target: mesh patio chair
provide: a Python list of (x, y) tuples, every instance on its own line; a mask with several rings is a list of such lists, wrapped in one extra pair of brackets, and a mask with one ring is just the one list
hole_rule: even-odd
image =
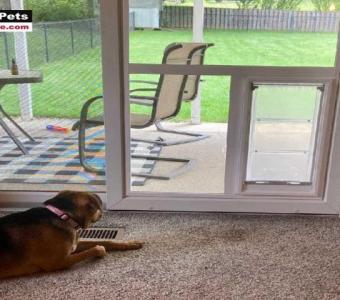
[[(155, 96), (146, 96), (130, 95), (130, 102), (137, 100), (136, 104), (152, 106), (151, 113), (130, 113), (131, 128), (145, 128), (154, 124), (158, 120), (163, 120), (177, 115), (180, 109), (188, 76), (186, 75), (161, 74), (156, 89), (136, 89), (131, 91), (132, 94), (138, 92), (153, 91)], [(97, 96), (86, 101), (82, 108), (80, 119), (73, 127), (74, 130), (79, 128), (78, 140), (80, 161), (82, 165), (87, 171), (94, 172), (100, 171), (87, 164), (85, 154), (85, 132), (86, 128), (104, 125), (103, 117), (88, 119), (87, 117), (90, 106), (96, 101), (103, 98), (101, 96)], [(187, 44), (175, 43), (170, 45), (165, 49), (162, 63), (164, 64), (172, 61), (178, 64), (190, 64), (191, 59), (198, 49), (202, 49), (207, 44)], [(132, 173), (133, 176), (138, 176), (157, 179), (169, 179), (179, 175), (188, 170), (192, 163), (191, 159), (184, 158), (162, 157), (147, 155), (131, 155), (132, 158), (181, 163), (184, 164), (172, 172), (164, 175), (162, 174), (158, 175), (141, 173)], [(148, 141), (156, 144), (156, 141)], [(144, 141), (138, 139), (131, 140)]]
[[(181, 139), (173, 141), (166, 141), (160, 137), (156, 140), (142, 139), (138, 139), (134, 138), (133, 140), (137, 141), (141, 141), (151, 143), (156, 143), (164, 146), (177, 145), (182, 144), (189, 143), (201, 140), (209, 137), (210, 136), (201, 133), (197, 133), (167, 129), (163, 127), (161, 121), (174, 117), (174, 115), (161, 119), (157, 119), (153, 122), (155, 126), (158, 131), (168, 133), (187, 136), (190, 138)], [(187, 64), (194, 65), (203, 65), (205, 53), (208, 48), (215, 44), (209, 43), (180, 43), (183, 47), (182, 51), (188, 55), (188, 60)], [(188, 102), (195, 100), (199, 89), (199, 85), (201, 81), (200, 75), (188, 75), (183, 94), (182, 99), (183, 101)], [(131, 99), (131, 103), (139, 104), (148, 106), (152, 106), (152, 101), (145, 99), (135, 99)], [(161, 63), (177, 64), (181, 64), (181, 58), (175, 57), (170, 57), (166, 59)], [(151, 85), (158, 85), (158, 82), (143, 81), (133, 80), (129, 82), (148, 84)], [(142, 91), (144, 90), (137, 89), (133, 90), (131, 92)], [(193, 45), (197, 46), (192, 50)], [(146, 91), (149, 89), (143, 89)]]

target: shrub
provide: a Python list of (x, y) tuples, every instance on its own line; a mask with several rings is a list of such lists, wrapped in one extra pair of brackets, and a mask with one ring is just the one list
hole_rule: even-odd
[(86, 18), (93, 14), (90, 10), (90, 1), (86, 0), (25, 0), (25, 8), (33, 10), (33, 16), (34, 22), (47, 21), (59, 21)]
[(334, 0), (333, 3), (336, 11), (339, 11), (340, 9), (340, 0)]
[(297, 10), (303, 0), (278, 0), (276, 6), (277, 9), (296, 10)]
[(267, 9), (285, 9), (294, 10), (298, 9), (299, 6), (303, 0), (256, 0), (257, 2), (256, 8)]
[(258, 4), (257, 7), (263, 9), (271, 9), (275, 8), (276, 1), (274, 0), (258, 0)]
[(238, 0), (236, 3), (238, 8), (241, 9), (248, 9), (255, 8), (257, 4), (257, 1), (255, 0)]
[(316, 9), (316, 10), (321, 11), (329, 11), (331, 5), (333, 1), (331, 0), (311, 0), (312, 2), (312, 3)]

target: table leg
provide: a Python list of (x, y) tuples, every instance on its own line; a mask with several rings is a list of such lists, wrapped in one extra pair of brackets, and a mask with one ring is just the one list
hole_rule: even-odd
[[(15, 135), (13, 131), (10, 129), (1, 116), (0, 117), (0, 125), (5, 131), (8, 135), (15, 143), (18, 147), (24, 154), (28, 154), (28, 150), (27, 149)], [(34, 142), (35, 140), (18, 124), (7, 114), (1, 105), (0, 106), (0, 110), (3, 115), (10, 121), (12, 122), (14, 126), (24, 134), (30, 141)], [(0, 90), (6, 85), (0, 82)]]
[(7, 125), (1, 117), (0, 118), (0, 126), (5, 130), (8, 135), (15, 143), (20, 149), (24, 154), (28, 154), (28, 151), (18, 138), (15, 135), (12, 131)]
[(35, 142), (35, 140), (18, 124), (7, 114), (1, 105), (0, 106), (0, 110), (6, 118), (7, 118), (15, 125), (17, 129), (21, 131), (26, 137), (30, 139), (30, 141)]

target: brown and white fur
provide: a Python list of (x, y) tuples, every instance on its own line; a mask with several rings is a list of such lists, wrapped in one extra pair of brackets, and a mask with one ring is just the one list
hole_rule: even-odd
[[(38, 207), (22, 212), (16, 213), (0, 218), (0, 256), (1, 260), (0, 275), (0, 279), (10, 277), (26, 275), (41, 272), (49, 272), (59, 270), (66, 269), (86, 259), (105, 256), (107, 251), (118, 250), (130, 250), (142, 248), (142, 243), (137, 241), (93, 242), (78, 242), (78, 232), (70, 222), (63, 220), (53, 213), (44, 207)], [(53, 198), (46, 201), (44, 204), (56, 207), (64, 212), (82, 228), (86, 228), (91, 224), (99, 220), (102, 215), (102, 203), (99, 197), (95, 194), (84, 192), (66, 191), (62, 191)]]

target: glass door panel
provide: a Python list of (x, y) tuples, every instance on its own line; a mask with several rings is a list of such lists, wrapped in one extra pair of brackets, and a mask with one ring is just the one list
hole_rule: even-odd
[[(225, 76), (204, 76), (200, 84), (201, 106), (201, 124), (193, 124), (191, 118), (193, 111), (193, 102), (180, 99), (180, 110), (172, 117), (161, 121), (157, 128), (154, 123), (138, 128), (138, 116), (148, 116), (149, 120), (153, 110), (157, 110), (151, 106), (143, 106), (132, 102), (130, 106), (131, 138), (130, 148), (131, 156), (130, 164), (131, 180), (131, 192), (159, 192), (204, 193), (216, 193), (220, 194), (224, 192), (227, 127), (229, 94), (230, 78)], [(165, 110), (164, 101), (178, 101), (170, 95), (159, 95), (158, 108)], [(177, 77), (182, 77), (182, 75), (164, 75), (164, 82), (159, 84), (164, 92), (168, 89), (166, 82), (167, 77), (171, 77), (171, 82), (174, 83)], [(170, 87), (173, 94), (175, 94), (174, 84)], [(143, 95), (148, 95), (146, 90)], [(132, 96), (131, 101), (135, 101)]]
[[(0, 126), (0, 190), (23, 191), (27, 190), (44, 191), (57, 191), (63, 189), (78, 189), (102, 192), (106, 190), (106, 179), (104, 169), (105, 137), (103, 125), (89, 127), (87, 120), (83, 123), (85, 130), (82, 136), (86, 146), (82, 154), (78, 152), (79, 138), (79, 119), (84, 104), (88, 99), (102, 94), (102, 72), (100, 18), (97, 4), (85, 3), (75, 6), (68, 2), (63, 6), (56, 5), (53, 9), (47, 1), (37, 2), (33, 5), (30, 1), (24, 1), (24, 9), (33, 9), (33, 32), (0, 32), (0, 69), (9, 69), (12, 57), (16, 59), (20, 73), (29, 70), (42, 71), (42, 82), (24, 85), (6, 84), (0, 91), (0, 103), (3, 108), (14, 121), (33, 138), (29, 139), (12, 121), (2, 115), (1, 117), (29, 152), (25, 154), (19, 150), (11, 137)], [(88, 119), (103, 117), (103, 98), (89, 107)], [(89, 165), (94, 167), (100, 171), (85, 169), (79, 157), (83, 155)]]

